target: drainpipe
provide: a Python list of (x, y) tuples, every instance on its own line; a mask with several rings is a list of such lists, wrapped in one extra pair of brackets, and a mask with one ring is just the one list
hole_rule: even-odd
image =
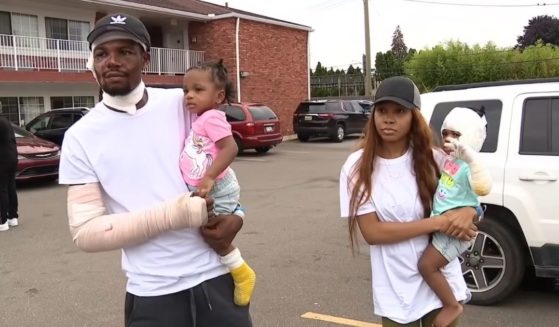
[(311, 66), (310, 51), (310, 34), (311, 32), (309, 30), (307, 37), (307, 82), (308, 90), (307, 99), (311, 100), (311, 86), (310, 82), (311, 78), (310, 73)]
[(240, 73), (240, 43), (239, 38), (240, 28), (240, 19), (241, 18), (237, 17), (236, 22), (236, 36), (235, 34), (236, 40), (236, 72), (237, 94), (237, 102), (241, 103), (241, 87), (240, 82), (241, 84)]

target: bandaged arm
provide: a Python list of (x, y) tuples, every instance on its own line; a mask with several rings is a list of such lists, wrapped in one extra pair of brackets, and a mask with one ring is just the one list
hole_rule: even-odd
[(168, 201), (143, 211), (114, 214), (106, 214), (106, 209), (103, 202), (100, 184), (95, 183), (80, 185), (73, 185), (69, 187), (67, 200), (70, 231), (74, 242), (81, 250), (88, 252), (96, 252), (113, 250), (142, 243), (165, 232), (187, 228), (195, 228), (199, 227), (207, 222), (207, 210), (205, 200), (199, 197), (191, 197), (189, 192)]
[(490, 193), (492, 186), (492, 178), (487, 168), (480, 158), (477, 152), (470, 147), (455, 140), (452, 141), (455, 150), (453, 154), (460, 159), (464, 160), (469, 165), (470, 171), (470, 184), (473, 190), (477, 195), (482, 196), (488, 195)]

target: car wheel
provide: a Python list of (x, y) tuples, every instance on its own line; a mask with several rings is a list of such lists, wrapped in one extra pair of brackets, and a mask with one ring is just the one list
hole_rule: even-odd
[(502, 223), (487, 217), (479, 223), (479, 231), (472, 245), (460, 258), (463, 275), (467, 285), (472, 293), (471, 304), (488, 305), (496, 303), (504, 299), (518, 287), (524, 275), (525, 267), (522, 254), (521, 241)]
[(331, 139), (335, 142), (342, 142), (345, 137), (345, 129), (343, 125), (341, 124), (337, 124), (339, 125), (336, 125), (335, 133), (332, 135)]
[(308, 141), (310, 137), (309, 135), (301, 134), (297, 134), (297, 137), (300, 142), (306, 142)]
[(271, 146), (265, 146), (263, 147), (259, 147), (255, 148), (256, 152), (260, 153), (264, 153), (268, 152), (271, 148)]
[(237, 154), (238, 154), (242, 153), (244, 149), (243, 146), (242, 142), (239, 137), (235, 136), (234, 135), (234, 140), (238, 148), (238, 150)]

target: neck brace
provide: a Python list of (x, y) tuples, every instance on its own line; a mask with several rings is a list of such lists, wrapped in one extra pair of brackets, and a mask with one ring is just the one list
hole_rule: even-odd
[(138, 103), (142, 100), (145, 90), (145, 84), (141, 80), (137, 87), (127, 94), (122, 96), (114, 96), (107, 93), (103, 90), (103, 97), (102, 102), (107, 106), (119, 110), (123, 111), (131, 115), (135, 114), (137, 110), (136, 105)]

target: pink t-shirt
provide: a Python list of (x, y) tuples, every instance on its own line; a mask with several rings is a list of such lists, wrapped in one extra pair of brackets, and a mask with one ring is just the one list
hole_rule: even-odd
[[(216, 142), (228, 136), (232, 135), (230, 123), (228, 123), (224, 112), (216, 109), (211, 109), (196, 118), (193, 124), (189, 134), (185, 142), (185, 145), (180, 157), (180, 168), (185, 182), (190, 185), (197, 186), (205, 174), (207, 168), (211, 166), (219, 151)], [(228, 169), (225, 169), (216, 179), (222, 178), (226, 173)]]

